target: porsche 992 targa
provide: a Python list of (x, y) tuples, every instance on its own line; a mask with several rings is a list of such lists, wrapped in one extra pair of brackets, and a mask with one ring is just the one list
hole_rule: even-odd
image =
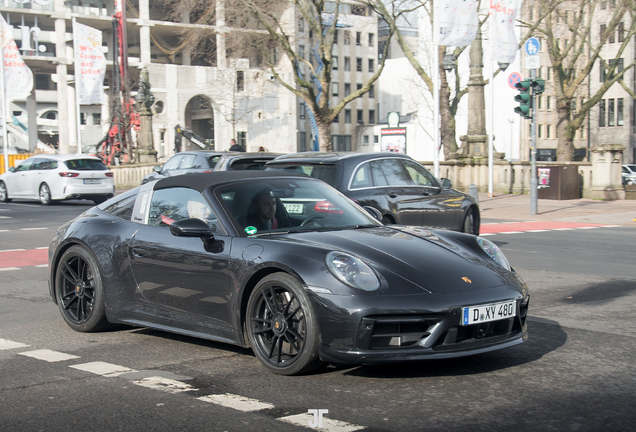
[(487, 239), (464, 233), (399, 225), (383, 226), (379, 211), (359, 206), (322, 181), (302, 175), (277, 172), (242, 171), (187, 174), (154, 181), (124, 193), (90, 209), (59, 228), (49, 248), (49, 292), (69, 327), (79, 332), (101, 331), (116, 323), (152, 328), (249, 347), (268, 370), (287, 375), (306, 373), (325, 364), (367, 364), (457, 357), (482, 353), (517, 345), (527, 338), (526, 319), (529, 301), (528, 289), (497, 246)]

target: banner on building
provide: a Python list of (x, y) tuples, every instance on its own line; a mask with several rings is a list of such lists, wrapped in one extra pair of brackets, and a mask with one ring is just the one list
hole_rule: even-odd
[(436, 39), (437, 45), (450, 46), (466, 46), (471, 44), (476, 35), (478, 27), (478, 9), (476, 0), (439, 0), (435, 2), (435, 12), (437, 16), (437, 22)]
[(91, 27), (75, 22), (74, 21), (73, 26), (75, 61), (75, 73), (77, 97), (80, 104), (99, 104), (103, 103), (103, 83), (106, 71), (106, 60), (102, 50), (102, 32)]
[(518, 43), (515, 30), (516, 18), (522, 4), (522, 0), (491, 0), (490, 5), (490, 16), (489, 20), (494, 28), (491, 31), (492, 42), (491, 42), (494, 55), (493, 60), (509, 64), (514, 61), (518, 48)]
[(13, 37), (13, 27), (8, 24), (2, 15), (0, 15), (0, 43), (2, 47), (4, 66), (4, 76), (5, 94), (8, 100), (25, 99), (30, 95), (33, 88), (33, 73), (23, 60)]

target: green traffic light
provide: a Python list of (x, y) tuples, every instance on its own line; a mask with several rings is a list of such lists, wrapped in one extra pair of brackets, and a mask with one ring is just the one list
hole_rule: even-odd
[(531, 87), (532, 89), (534, 94), (541, 94), (544, 92), (545, 88), (545, 80), (540, 78), (539, 78), (532, 80)]
[(514, 100), (521, 104), (515, 108), (515, 113), (519, 114), (526, 119), (530, 118), (531, 98), (529, 93), (530, 87), (533, 82), (532, 80), (527, 79), (519, 82), (514, 86), (519, 90), (519, 94), (515, 96)]

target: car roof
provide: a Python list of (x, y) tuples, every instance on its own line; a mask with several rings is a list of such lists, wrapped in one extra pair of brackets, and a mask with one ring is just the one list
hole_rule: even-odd
[(230, 152), (223, 155), (226, 159), (238, 159), (251, 158), (251, 159), (260, 157), (269, 158), (275, 158), (284, 154), (282, 153), (258, 152)]
[(28, 158), (30, 159), (35, 158), (48, 158), (63, 161), (77, 159), (87, 159), (100, 160), (98, 157), (90, 155), (84, 154), (36, 154)]
[(359, 161), (380, 158), (385, 158), (392, 157), (396, 158), (413, 159), (409, 156), (401, 153), (385, 152), (372, 152), (368, 153), (346, 152), (300, 152), (296, 153), (280, 156), (269, 163), (284, 162), (337, 162), (345, 160), (350, 160)]
[(258, 181), (265, 178), (296, 177), (306, 179), (311, 179), (310, 177), (302, 174), (290, 173), (286, 173), (275, 171), (218, 171), (220, 172), (191, 173), (160, 179), (154, 184), (153, 189), (156, 190), (174, 187), (187, 187), (201, 192), (208, 188), (208, 187), (228, 182), (251, 180)]
[(189, 154), (199, 155), (208, 157), (206, 156), (222, 155), (228, 153), (223, 151), (207, 150), (186, 150), (188, 151), (183, 151), (179, 152), (172, 156), (173, 157), (180, 155)]

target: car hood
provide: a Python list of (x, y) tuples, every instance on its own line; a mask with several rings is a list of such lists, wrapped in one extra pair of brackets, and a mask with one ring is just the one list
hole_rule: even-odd
[[(329, 250), (341, 250), (361, 258), (374, 267), (388, 282), (390, 294), (450, 293), (490, 288), (505, 285), (519, 286), (518, 278), (511, 272), (501, 266), (480, 250), (476, 251), (457, 241), (441, 230), (429, 230), (416, 227), (405, 227), (393, 226), (347, 230), (303, 233), (290, 235), (297, 241), (311, 243)], [(474, 241), (471, 237), (467, 242)]]

